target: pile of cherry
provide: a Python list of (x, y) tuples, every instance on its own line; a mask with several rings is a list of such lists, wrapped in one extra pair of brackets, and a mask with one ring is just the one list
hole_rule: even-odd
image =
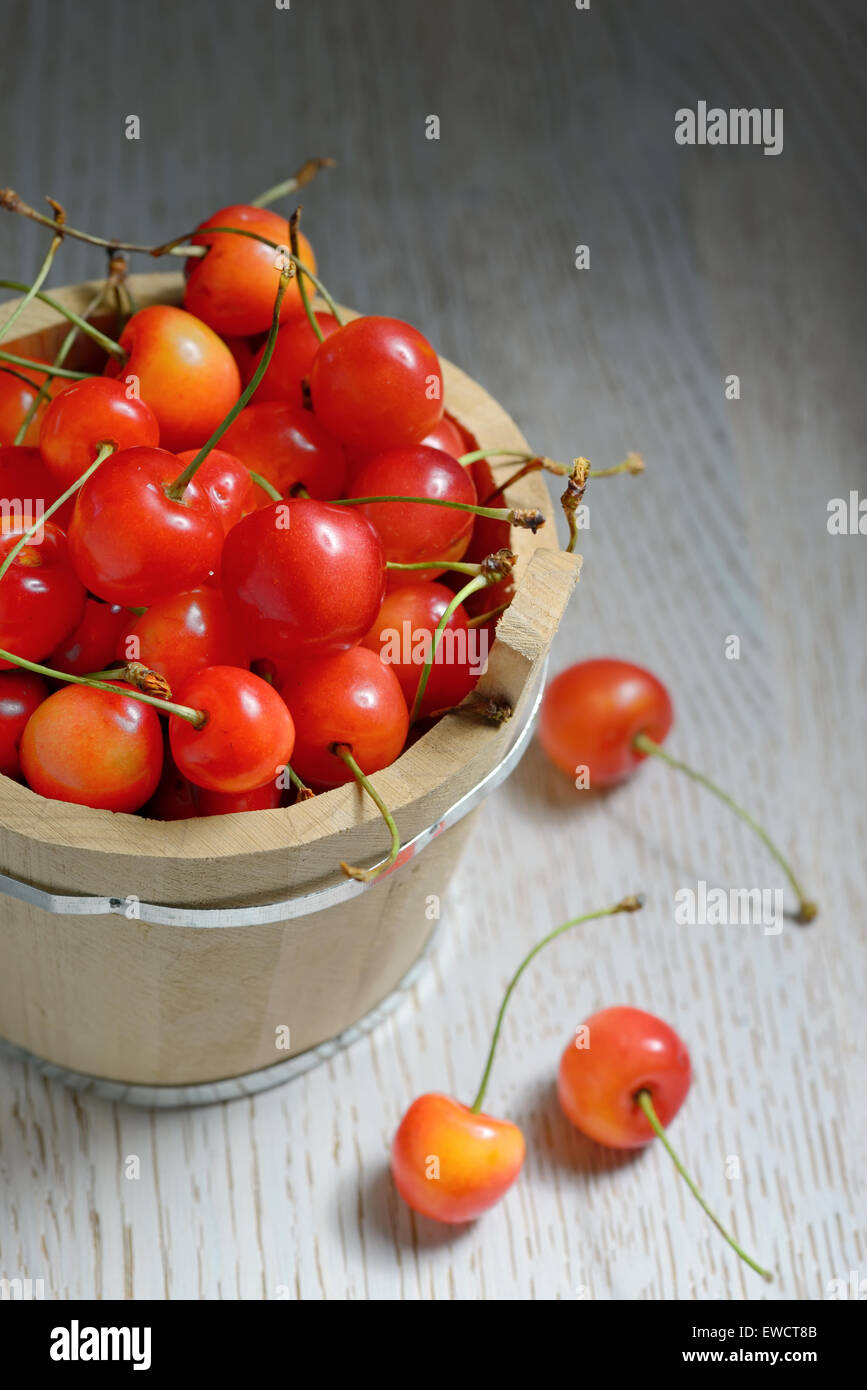
[[(391, 853), (370, 870), (342, 866), (353, 877), (371, 880), (394, 864), (400, 845), (397, 827), (368, 776), (388, 766), (433, 718), (464, 703), (475, 682), (472, 646), (455, 641), (445, 662), (434, 660), (444, 633), (494, 626), (513, 596), (511, 526), (541, 526), (542, 515), (505, 505), (508, 484), (539, 467), (566, 477), (562, 503), (574, 548), (579, 508), (589, 476), (641, 470), (637, 455), (600, 473), (581, 457), (568, 467), (531, 454), (510, 456), (522, 467), (496, 484), (489, 461), (503, 450), (480, 448), (444, 411), (442, 373), (434, 349), (416, 329), (395, 319), (368, 315), (345, 322), (317, 273), (314, 251), (297, 226), (263, 206), (308, 181), (325, 160), (314, 161), (251, 205), (224, 207), (189, 235), (153, 249), (74, 231), (57, 203), (50, 218), (0, 189), (0, 206), (53, 229), (49, 252), (32, 286), (0, 281), (24, 296), (0, 332), (7, 339), (24, 306), (36, 296), (67, 315), (71, 328), (52, 364), (0, 350), (0, 772), (58, 800), (167, 820), (275, 807), (357, 780), (374, 799), (391, 831)], [(672, 1149), (664, 1128), (684, 1101), (692, 1078), (688, 1050), (670, 1026), (637, 1008), (602, 1009), (579, 1028), (561, 1058), (557, 1090), (566, 1118), (600, 1144), (631, 1149), (659, 1137), (697, 1199), (734, 1249), (756, 1272), (770, 1277), (719, 1224)], [(718, 795), (760, 837), (794, 888), (804, 923), (817, 913), (787, 860), (756, 821), (713, 782), (661, 749), (674, 717), (668, 691), (652, 674), (628, 662), (600, 658), (570, 667), (550, 684), (543, 703), (540, 738), (552, 762), (584, 789), (616, 785), (653, 755)], [(472, 1220), (498, 1200), (516, 1179), (526, 1152), (520, 1129), (481, 1111), (506, 1007), (522, 973), (542, 948), (575, 925), (643, 906), (633, 896), (558, 926), (531, 949), (508, 984), (478, 1093), (471, 1107), (436, 1092), (422, 1096), (407, 1110), (393, 1143), (392, 1168), (400, 1195), (418, 1212), (446, 1223)], [(66, 237), (92, 242), (109, 252), (109, 278), (83, 317), (64, 309), (41, 288)], [(124, 250), (185, 257), (184, 306), (135, 307), (125, 283)], [(63, 366), (80, 334), (92, 337), (107, 354), (102, 376)], [(114, 339), (89, 321), (114, 295), (121, 325)], [(396, 657), (390, 635), (406, 631), (412, 640)]]

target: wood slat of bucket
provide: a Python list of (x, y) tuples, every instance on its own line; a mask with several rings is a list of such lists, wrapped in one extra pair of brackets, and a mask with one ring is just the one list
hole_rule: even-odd
[[(444, 833), (407, 866), (353, 902), (284, 925), (215, 930), (171, 929), (115, 917), (63, 919), (0, 896), (0, 1035), (61, 1066), (119, 1080), (149, 1084), (186, 1084), (237, 1075), (286, 1059), (274, 1043), (276, 1026), (289, 1025), (293, 1053), (341, 1032), (390, 992), (417, 958), (436, 922), (424, 911), (428, 897), (442, 895), (472, 818)], [(339, 878), (338, 862), (372, 863), (383, 855), (387, 841), (379, 814), (353, 785), (290, 808), (166, 824), (47, 800), (0, 777), (0, 871), (52, 892), (106, 895), (199, 907), (260, 903), (319, 888)], [(538, 535), (514, 531), (516, 598), (500, 622), (480, 691), (508, 700), (520, 721), (578, 574), (581, 560), (557, 551), (551, 500), (538, 474), (509, 490), (510, 504), (542, 509), (552, 520)], [(394, 813), (404, 841), (423, 831), (498, 764), (511, 736), (510, 729), (448, 715), (373, 781)], [(446, 407), (482, 446), (527, 449), (527, 443), (506, 411), (465, 373), (443, 360)], [(20, 317), (11, 351), (51, 359), (65, 331), (55, 312), (35, 302)], [(130, 285), (138, 305), (179, 302), (182, 284), (180, 275), (131, 276)], [(96, 283), (54, 291), (55, 298), (80, 312), (95, 294)], [(90, 342), (78, 343), (69, 364), (98, 370), (100, 358)], [(13, 306), (0, 308), (0, 325)]]

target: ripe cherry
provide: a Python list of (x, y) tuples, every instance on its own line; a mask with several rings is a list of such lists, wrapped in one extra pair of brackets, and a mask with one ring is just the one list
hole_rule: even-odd
[(691, 1065), (687, 1047), (668, 1024), (641, 1009), (625, 1006), (606, 1008), (587, 1019), (567, 1046), (561, 1058), (557, 1087), (560, 1104), (567, 1119), (588, 1137), (611, 1148), (627, 1150), (644, 1147), (655, 1137), (660, 1139), (694, 1196), (728, 1243), (746, 1263), (768, 1281), (773, 1276), (749, 1257), (714, 1215), (674, 1151), (665, 1130), (684, 1102), (691, 1083)]
[[(378, 654), (396, 675), (408, 707), (412, 708), (423, 666), (431, 651), (434, 631), (455, 594), (443, 585), (427, 582), (413, 582), (387, 593), (375, 622), (361, 644)], [(423, 717), (459, 704), (473, 687), (481, 672), (476, 662), (479, 652), (476, 643), (478, 635), (469, 630), (465, 610), (460, 604), (450, 617), (436, 650), (430, 675), (418, 712)]]
[(466, 441), (459, 427), (449, 416), (444, 414), (442, 418), (434, 428), (421, 442), (425, 446), (443, 451), (458, 459), (471, 447)]
[(369, 452), (418, 443), (439, 423), (443, 413), (443, 390), (441, 368), (433, 348), (417, 330), (399, 320), (377, 316), (366, 316), (350, 321), (328, 336), (318, 349), (311, 368), (310, 383), (314, 411), (330, 434), (355, 451)]
[(32, 714), (48, 695), (48, 688), (41, 676), (22, 670), (11, 669), (0, 672), (0, 774), (16, 780), (20, 778), (20, 766), (19, 745), (25, 728)]
[(220, 664), (198, 671), (184, 682), (176, 696), (178, 703), (203, 711), (207, 718), (201, 729), (173, 714), (169, 721), (171, 751), (178, 769), (194, 784), (212, 791), (236, 794), (250, 792), (275, 778), (279, 767), (287, 764), (292, 756), (295, 736), (293, 720), (281, 696), (269, 684), (249, 671)]
[[(85, 589), (72, 566), (66, 535), (49, 519), (43, 523), (41, 542), (35, 537), (21, 549), (0, 581), (0, 649), (37, 662), (48, 653), (76, 627), (83, 613), (86, 596)], [(0, 564), (19, 542), (27, 527), (13, 525), (0, 532)], [(12, 663), (0, 658), (0, 669), (8, 669)]]
[[(209, 228), (236, 228), (257, 233), (279, 246), (288, 249), (290, 241), (288, 221), (272, 211), (244, 205), (234, 205), (220, 210), (200, 225), (191, 243), (210, 247), (206, 256), (188, 262), (184, 304), (186, 309), (223, 336), (246, 336), (266, 331), (269, 327), (280, 274), (279, 253), (271, 246), (247, 236), (224, 232), (210, 232)], [(281, 322), (303, 311), (296, 276), (287, 291), (281, 309)], [(299, 256), (304, 263), (315, 273), (316, 261), (312, 246), (303, 234), (299, 234)]]
[(549, 943), (574, 926), (615, 913), (637, 910), (642, 904), (638, 898), (627, 898), (612, 908), (591, 912), (570, 920), (550, 932), (531, 949), (509, 981), (498, 1014), (479, 1090), (470, 1108), (440, 1093), (427, 1093), (416, 1100), (403, 1117), (392, 1146), (391, 1166), (398, 1192), (413, 1209), (430, 1218), (449, 1224), (472, 1220), (500, 1200), (518, 1176), (526, 1149), (520, 1129), (509, 1121), (495, 1119), (481, 1111), (507, 1005), (520, 978), (535, 956)]
[(46, 659), (44, 664), (56, 670), (77, 675), (84, 675), (105, 670), (116, 656), (119, 639), (131, 621), (129, 611), (121, 605), (107, 603), (89, 596), (79, 623)]
[(611, 786), (627, 778), (649, 754), (682, 772), (717, 796), (759, 837), (784, 872), (799, 899), (799, 920), (806, 923), (815, 917), (819, 908), (806, 895), (789, 862), (754, 818), (706, 776), (669, 755), (660, 746), (671, 726), (674, 712), (668, 692), (657, 678), (639, 666), (613, 659), (595, 659), (576, 664), (558, 675), (549, 685), (542, 703), (539, 728), (540, 743), (555, 765), (570, 776), (582, 779), (575, 784), (594, 788)]
[[(45, 380), (45, 375), (32, 369), (16, 367), (14, 370), (0, 365), (0, 447), (13, 446), (20, 428), (38, 393), (40, 387)], [(62, 378), (53, 378), (45, 404), (40, 405), (21, 442), (25, 446), (37, 446), (41, 421), (47, 402), (70, 383)]]
[[(134, 618), (127, 612), (124, 631), (118, 638), (111, 654), (125, 661), (140, 661), (147, 667), (164, 675), (174, 693), (197, 671), (210, 666), (247, 667), (248, 658), (244, 640), (228, 610), (222, 592), (211, 587), (202, 586), (157, 600), (141, 615)], [(90, 670), (100, 670), (103, 666), (90, 666)]]
[(252, 657), (284, 660), (298, 652), (314, 653), (350, 647), (364, 636), (375, 619), (386, 587), (382, 544), (370, 523), (351, 508), (335, 507), (313, 499), (295, 498), (259, 509), (244, 517), (227, 536), (222, 557), (222, 582), (228, 607), (249, 643)]
[[(256, 401), (281, 400), (300, 407), (304, 405), (303, 380), (309, 377), (320, 340), (305, 314), (298, 314), (280, 327), (271, 361), (257, 390)], [(324, 337), (328, 337), (339, 328), (338, 320), (330, 313), (317, 311), (314, 316)], [(247, 373), (247, 381), (261, 360), (263, 352), (260, 348)]]
[(449, 1225), (474, 1220), (503, 1197), (519, 1174), (527, 1150), (521, 1130), (513, 1123), (478, 1112), (441, 1093), (427, 1093), (416, 1099), (405, 1113), (394, 1139), (391, 1156), (391, 1168), (397, 1190), (408, 1205), (421, 1214)]
[(136, 377), (141, 398), (146, 401), (158, 421), (162, 448), (176, 452), (195, 447), (210, 436), (241, 395), (241, 377), (231, 351), (215, 332), (193, 315), (173, 306), (155, 305), (141, 309), (130, 318), (118, 341), (130, 353), (125, 365), (110, 357), (104, 369), (104, 376), (117, 377), (125, 384)]
[[(430, 557), (445, 560), (460, 560), (469, 544), (475, 518), (471, 512), (451, 508), (397, 501), (361, 504), (358, 508), (371, 522), (381, 537), (387, 560), (405, 563), (420, 562)], [(470, 473), (448, 454), (421, 445), (391, 449), (372, 458), (355, 474), (349, 495), (353, 497), (392, 496), (428, 497), (471, 505), (476, 505), (477, 496)], [(446, 566), (442, 565), (408, 573), (389, 572), (389, 589), (405, 583), (435, 578)]]
[(70, 553), (77, 573), (90, 591), (109, 602), (138, 606), (198, 584), (218, 565), (223, 538), (221, 523), (196, 478), (189, 484), (180, 502), (167, 496), (167, 488), (179, 474), (177, 457), (162, 449), (132, 448), (113, 455), (105, 461), (79, 492), (69, 534)]
[(195, 796), (198, 815), (203, 817), (259, 810), (277, 809), (281, 803), (281, 788), (276, 776), (260, 787), (244, 793), (231, 793), (211, 791), (204, 788), (195, 788)]
[(257, 396), (252, 404), (243, 409), (223, 436), (224, 445), (250, 469), (269, 481), (285, 496), (295, 484), (301, 483), (313, 499), (329, 500), (342, 496), (346, 479), (346, 461), (344, 449), (324, 428), (311, 412), (294, 403), (278, 400), (259, 401)]
[[(225, 535), (249, 509), (268, 500), (264, 494), (255, 489), (247, 467), (234, 454), (218, 448), (213, 448), (196, 471), (195, 480), (198, 486), (208, 497)], [(183, 467), (192, 462), (198, 451), (192, 449), (178, 454), (178, 463)], [(257, 502), (254, 494), (258, 492), (261, 500)]]
[(102, 443), (112, 443), (117, 451), (136, 446), (158, 446), (159, 428), (155, 415), (143, 400), (128, 397), (126, 389), (120, 382), (102, 377), (95, 377), (70, 384), (49, 406), (43, 417), (39, 438), (39, 447), (45, 466), (57, 485), (58, 493), (70, 487), (94, 460)]
[[(42, 515), (64, 489), (58, 487), (46, 468), (37, 447), (9, 446), (0, 449), (0, 502), (6, 504), (5, 515), (12, 515), (26, 527)], [(75, 498), (68, 500), (50, 519), (56, 526), (66, 530), (71, 519)]]
[(21, 768), (31, 789), (46, 797), (112, 811), (134, 812), (152, 796), (159, 781), (163, 755), (163, 744), (159, 718), (153, 707), (127, 696), (80, 685), (69, 685), (47, 698), (30, 717), (21, 741)]
[(347, 745), (363, 774), (372, 774), (391, 764), (402, 751), (408, 731), (408, 709), (396, 675), (376, 654), (362, 646), (295, 664), (281, 686), (281, 693), (292, 711), (296, 729), (295, 750), (292, 759), (293, 768), (303, 781), (320, 788), (333, 788), (353, 781), (353, 773), (334, 749), (335, 744)]

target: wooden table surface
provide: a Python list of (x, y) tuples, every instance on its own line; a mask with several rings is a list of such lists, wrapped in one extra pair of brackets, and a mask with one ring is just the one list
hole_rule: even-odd
[[(828, 501), (867, 489), (863, 237), (865, 207), (863, 7), (852, 2), (596, 0), (583, 12), (567, 0), (378, 0), (297, 0), (288, 8), (223, 0), (120, 6), (105, 0), (8, 0), (3, 9), (0, 179), (29, 200), (61, 198), (72, 224), (142, 241), (168, 238), (223, 204), (246, 200), (315, 153), (340, 162), (305, 193), (305, 221), (326, 279), (344, 303), (408, 317), (502, 401), (541, 451), (607, 465), (640, 448), (648, 475), (598, 484), (592, 493), (583, 579), (554, 651), (554, 668), (600, 653), (645, 663), (669, 684), (678, 712), (670, 749), (720, 778), (788, 847), (822, 910), (813, 927), (678, 926), (674, 893), (694, 885), (773, 889), (781, 880), (759, 844), (707, 794), (658, 764), (609, 796), (577, 792), (533, 750), (486, 808), (458, 871), (429, 960), (396, 1014), (363, 1040), (297, 1081), (254, 1099), (188, 1112), (150, 1113), (74, 1095), (18, 1063), (0, 1064), (0, 1276), (44, 1279), (46, 1298), (828, 1298), (830, 1280), (867, 1276), (862, 1166), (865, 1147), (865, 563), (867, 538), (828, 533)], [(515, 1190), (485, 1220), (456, 1232), (412, 1218), (396, 1196), (385, 1167), (390, 1139), (406, 1103), (428, 1088), (472, 1096), (503, 985), (529, 943), (561, 919), (638, 889), (649, 895), (641, 916), (598, 923), (557, 943), (526, 976), (514, 1000), (489, 1092), (489, 1106), (525, 1127), (529, 1159)], [(704, 1218), (659, 1145), (626, 1159), (582, 1141), (560, 1115), (552, 1085), (561, 1048), (584, 1015), (618, 1001), (645, 1006), (674, 1024), (691, 1049), (695, 1081), (672, 1135), (718, 1213), (779, 1277), (769, 1288), (738, 1262)], [(676, 145), (674, 110), (698, 103), (785, 109), (784, 152)], [(7, 216), (0, 223), (3, 274), (32, 278), (46, 243), (38, 229)], [(99, 255), (67, 243), (54, 282), (100, 274)], [(141, 139), (124, 138), (127, 115), (140, 116)], [(427, 116), (440, 116), (440, 140), (426, 139)], [(590, 247), (590, 268), (575, 269), (577, 245)], [(725, 398), (730, 374), (740, 378), (740, 399)], [(140, 1158), (140, 1178), (126, 1178), (128, 1156)]]

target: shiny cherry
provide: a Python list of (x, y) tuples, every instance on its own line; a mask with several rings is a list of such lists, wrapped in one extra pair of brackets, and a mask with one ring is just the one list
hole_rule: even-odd
[(153, 794), (159, 781), (163, 756), (163, 742), (159, 718), (154, 708), (126, 695), (78, 685), (68, 685), (45, 700), (30, 718), (21, 741), (21, 769), (30, 787), (44, 797), (116, 812), (136, 812)]
[[(243, 205), (234, 205), (222, 209), (202, 223), (192, 239), (192, 244), (209, 246), (207, 256), (188, 261), (184, 307), (223, 336), (242, 337), (265, 331), (271, 324), (280, 272), (277, 252), (270, 246), (253, 238), (231, 233), (210, 232), (209, 228), (239, 228), (257, 233), (279, 246), (289, 250), (290, 238), (288, 221), (270, 210)], [(296, 276), (288, 286), (281, 308), (281, 321), (303, 312)], [(304, 235), (299, 232), (299, 254), (302, 262), (315, 272), (316, 261), (312, 246)]]
[(346, 461), (344, 449), (324, 428), (312, 413), (297, 404), (279, 400), (258, 401), (258, 394), (252, 404), (241, 411), (223, 437), (222, 444), (250, 469), (265, 478), (284, 495), (299, 482), (313, 498), (327, 501), (343, 496), (346, 477)]
[[(473, 530), (474, 514), (454, 508), (396, 501), (364, 504), (358, 508), (371, 522), (381, 537), (387, 560), (405, 563), (420, 562), (428, 558), (459, 560), (467, 550)], [(478, 501), (471, 474), (446, 452), (418, 445), (391, 449), (372, 458), (354, 476), (349, 497), (396, 496), (426, 497), (473, 505)], [(432, 579), (443, 572), (444, 566), (433, 566), (429, 569), (407, 572), (391, 571), (387, 580), (390, 588), (425, 579)]]
[[(432, 649), (433, 634), (455, 593), (443, 585), (427, 582), (413, 582), (387, 593), (376, 620), (361, 644), (378, 654), (396, 675), (408, 707), (412, 709), (424, 663)], [(419, 711), (421, 717), (458, 705), (474, 686), (481, 673), (473, 658), (480, 653), (476, 643), (485, 640), (468, 628), (465, 610), (460, 604), (450, 618), (440, 639)]]
[(539, 737), (546, 754), (565, 773), (574, 778), (580, 768), (588, 768), (590, 788), (604, 788), (627, 779), (645, 757), (633, 744), (637, 734), (645, 733), (658, 743), (665, 739), (673, 721), (673, 709), (667, 690), (655, 676), (638, 666), (623, 661), (607, 658), (588, 660), (572, 666), (555, 677), (546, 690), (540, 714)]
[[(86, 592), (72, 565), (66, 535), (49, 519), (43, 523), (41, 540), (36, 536), (22, 548), (0, 582), (0, 648), (33, 661), (39, 661), (69, 634), (79, 623), (85, 606)], [(0, 532), (0, 564), (19, 541), (27, 526), (12, 526)], [(10, 663), (0, 659), (0, 669), (9, 669)]]
[(295, 737), (293, 719), (281, 697), (273, 687), (252, 672), (220, 664), (196, 672), (181, 685), (175, 696), (177, 703), (205, 712), (206, 721), (200, 730), (175, 714), (169, 717), (170, 748), (178, 769), (194, 784), (211, 791), (236, 794), (250, 792), (276, 778), (278, 768), (291, 761)]
[(104, 376), (119, 378), (125, 384), (135, 377), (141, 398), (146, 401), (158, 421), (162, 448), (176, 452), (200, 446), (224, 419), (241, 394), (240, 372), (229, 348), (213, 330), (190, 313), (173, 306), (155, 305), (141, 309), (131, 317), (118, 340), (130, 355), (124, 365), (111, 357), (104, 368)]
[(328, 432), (350, 448), (361, 452), (378, 451), (420, 442), (439, 422), (443, 413), (443, 385), (440, 364), (432, 347), (417, 330), (397, 319), (367, 315), (348, 322), (327, 337), (315, 354), (309, 378), (314, 411)]
[(120, 605), (107, 603), (89, 596), (79, 623), (46, 658), (44, 664), (54, 670), (76, 675), (83, 675), (102, 671), (110, 667), (116, 655), (119, 639), (131, 620), (129, 610)]
[(217, 588), (201, 586), (192, 590), (179, 592), (155, 601), (144, 614), (133, 618), (128, 612), (123, 633), (117, 639), (112, 655), (123, 661), (137, 661), (165, 676), (173, 692), (179, 690), (189, 677), (207, 666), (244, 667), (248, 665), (248, 656), (243, 636), (229, 613), (223, 595)]
[(416, 1212), (449, 1225), (474, 1220), (501, 1199), (519, 1175), (525, 1156), (525, 1143), (521, 1130), (513, 1123), (476, 1112), (445, 1094), (426, 1093), (415, 1100), (405, 1114), (394, 1138), (391, 1155), (391, 1169), (399, 1194)]
[[(270, 500), (259, 489), (255, 489), (247, 468), (236, 455), (219, 448), (213, 448), (195, 473), (195, 482), (208, 497), (215, 513), (218, 517), (225, 535), (252, 506), (261, 504), (254, 501), (254, 493), (258, 493), (262, 501)], [(196, 457), (198, 451), (192, 449), (178, 454), (179, 472)]]
[(159, 428), (155, 414), (143, 400), (129, 397), (122, 383), (102, 376), (72, 383), (50, 404), (43, 417), (39, 437), (39, 449), (46, 468), (61, 492), (70, 487), (95, 459), (101, 444), (112, 443), (117, 451), (136, 446), (158, 446)]
[[(280, 327), (270, 363), (256, 391), (255, 401), (282, 400), (298, 406), (304, 406), (302, 380), (309, 377), (320, 340), (311, 326), (306, 314), (299, 314)], [(338, 320), (330, 313), (316, 311), (315, 317), (323, 336), (328, 337), (339, 328)], [(246, 376), (248, 381), (261, 360), (264, 349), (259, 349)]]

